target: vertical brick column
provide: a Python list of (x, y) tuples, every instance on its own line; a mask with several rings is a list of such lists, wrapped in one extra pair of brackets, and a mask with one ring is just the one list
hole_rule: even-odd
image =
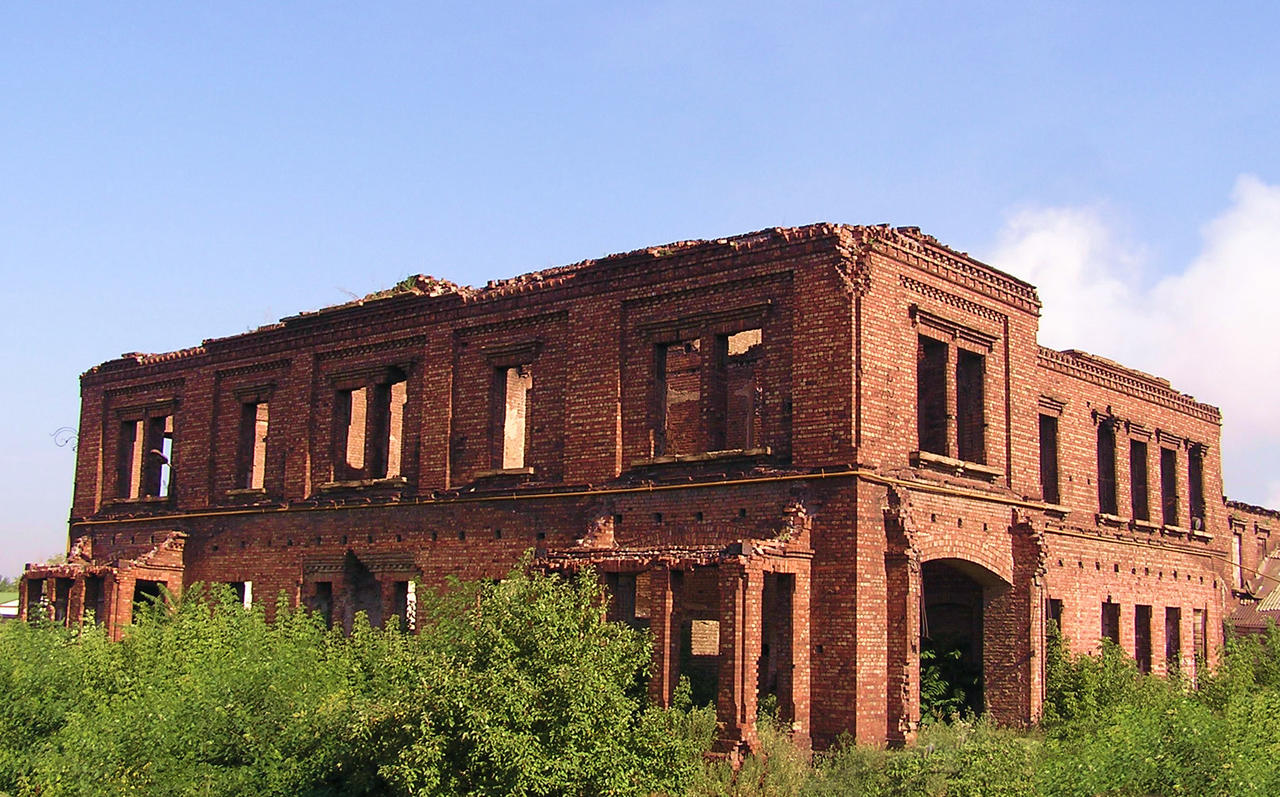
[(758, 567), (752, 567), (743, 562), (727, 562), (719, 566), (719, 662), (717, 716), (720, 736), (716, 751), (728, 754), (735, 759), (759, 747), (755, 729), (758, 683), (757, 663), (761, 653), (761, 617), (763, 574)]
[(680, 604), (683, 573), (667, 568), (651, 571), (650, 628), (654, 637), (653, 655), (654, 659), (652, 675), (649, 684), (650, 699), (656, 704), (665, 708), (670, 706), (673, 693), (679, 678), (679, 653), (681, 630)]
[(69, 595), (67, 613), (68, 626), (78, 626), (82, 624), (84, 612), (85, 578), (83, 573), (74, 579)]
[(946, 346), (946, 361), (944, 382), (946, 395), (945, 400), (945, 413), (946, 429), (945, 450), (946, 456), (959, 457), (958, 434), (958, 397), (956, 372), (958, 356), (956, 347), (953, 341)]
[(194, 370), (185, 378), (175, 419), (172, 472), (173, 489), (179, 507), (183, 509), (203, 508), (212, 505), (212, 491), (214, 480), (214, 464), (218, 457), (235, 453), (218, 451), (213, 434), (215, 378), (211, 370)]
[(454, 362), (451, 335), (446, 332), (434, 333), (427, 345), (426, 355), (415, 369), (417, 395), (410, 394), (410, 405), (420, 407), (411, 418), (406, 418), (406, 427), (414, 423), (420, 442), (420, 454), (417, 458), (417, 489), (422, 492), (437, 489), (447, 489), (450, 485), (449, 467), (450, 433), (452, 425), (453, 368)]
[(110, 470), (114, 465), (113, 453), (104, 453), (105, 428), (104, 424), (105, 398), (100, 388), (82, 387), (78, 434), (76, 452), (75, 481), (71, 516), (83, 517), (95, 514), (104, 498), (104, 490), (112, 489), (114, 472)]
[[(573, 307), (569, 320), (569, 345), (565, 376), (564, 453), (564, 480), (569, 483), (589, 483), (605, 481), (616, 477), (622, 468), (622, 432), (621, 405), (623, 369), (621, 354), (627, 343), (620, 343), (621, 309), (618, 302), (597, 298)], [(639, 403), (633, 410), (642, 413), (644, 405)], [(632, 379), (640, 374), (627, 374)]]
[[(307, 352), (293, 358), (282, 390), (278, 390), (273, 397), (282, 410), (280, 416), (283, 420), (281, 434), (274, 447), (269, 444), (272, 455), (282, 457), (283, 480), (284, 496), (290, 499), (303, 499), (311, 493), (312, 464), (311, 426), (315, 356)], [(273, 428), (268, 435), (276, 435)]]
[(807, 749), (811, 743), (810, 637), (810, 579), (807, 570), (794, 576), (790, 598), (790, 618), (788, 627), (790, 662), (787, 674), (789, 678), (793, 740), (801, 747)]
[(907, 743), (913, 741), (919, 725), (920, 711), (919, 672), (921, 578), (919, 562), (913, 560), (910, 552), (894, 553), (887, 557), (886, 589), (887, 593), (887, 622), (885, 626), (888, 658), (888, 696), (887, 739), (892, 742)]
[(883, 487), (859, 480), (857, 488), (855, 554), (856, 579), (851, 587), (856, 590), (854, 610), (855, 621), (848, 631), (853, 634), (854, 650), (855, 711), (854, 734), (858, 742), (869, 744), (883, 744), (887, 725), (887, 665), (886, 636), (881, 630), (887, 627), (886, 582), (886, 545), (885, 520), (882, 508), (886, 501)]

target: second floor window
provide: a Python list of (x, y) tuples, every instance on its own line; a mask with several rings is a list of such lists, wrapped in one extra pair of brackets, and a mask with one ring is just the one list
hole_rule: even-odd
[(984, 354), (919, 334), (917, 341), (917, 414), (919, 450), (979, 464), (986, 464), (986, 358)]
[(1112, 419), (1102, 419), (1098, 426), (1097, 435), (1097, 480), (1099, 503), (1099, 513), (1113, 515), (1118, 513), (1116, 474), (1116, 447), (1115, 424)]
[(171, 409), (158, 410), (146, 410), (121, 420), (117, 448), (117, 497), (124, 499), (160, 498), (169, 497), (172, 478), (171, 462), (173, 454), (174, 432), (174, 417)]
[(737, 451), (758, 448), (762, 445), (761, 407), (762, 403), (761, 370), (764, 353), (763, 329), (757, 327), (724, 334), (718, 334), (658, 344), (655, 349), (658, 416), (654, 431), (654, 455), (677, 455), (726, 450)]
[(242, 403), (239, 425), (239, 435), (236, 465), (236, 488), (260, 490), (264, 488), (265, 480), (267, 439), (269, 419), (269, 404), (266, 400)]
[(530, 398), (533, 388), (533, 375), (530, 365), (496, 367), (494, 383), (494, 428), (500, 432), (494, 438), (493, 455), (493, 467), (499, 469), (520, 469), (525, 467), (529, 440)]
[(1148, 444), (1139, 440), (1130, 440), (1130, 461), (1131, 495), (1132, 510), (1134, 519), (1144, 521), (1149, 521), (1150, 517), (1148, 481)]
[(1162, 523), (1167, 526), (1178, 526), (1177, 459), (1177, 452), (1173, 449), (1161, 446), (1160, 453), (1161, 497), (1162, 501)]
[(333, 463), (334, 479), (338, 481), (389, 478), (401, 475), (401, 464), (405, 409), (407, 401), (407, 385), (404, 372), (397, 368), (391, 368), (366, 383), (337, 391), (335, 395), (333, 449)]

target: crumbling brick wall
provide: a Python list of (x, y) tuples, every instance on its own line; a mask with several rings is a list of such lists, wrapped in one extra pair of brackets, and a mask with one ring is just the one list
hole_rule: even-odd
[[(759, 695), (772, 690), (800, 740), (824, 746), (846, 731), (867, 742), (910, 741), (919, 722), (919, 650), (938, 594), (982, 594), (981, 650), (985, 705), (1004, 722), (1034, 722), (1040, 709), (1045, 628), (1057, 620), (1077, 649), (1092, 649), (1102, 632), (1102, 605), (1120, 605), (1119, 642), (1133, 654), (1149, 649), (1152, 669), (1193, 666), (1197, 644), (1212, 658), (1229, 592), (1228, 514), (1222, 503), (1219, 414), (1161, 381), (1086, 354), (1045, 350), (1036, 343), (1039, 303), (1034, 287), (905, 228), (814, 225), (641, 250), (471, 288), (421, 276), (374, 296), (170, 354), (124, 356), (85, 373), (71, 536), (90, 540), (92, 554), (63, 575), (32, 569), (26, 577), (69, 623), (105, 578), (113, 629), (129, 622), (136, 582), (228, 582), (271, 607), (276, 596), (314, 607), (345, 626), (358, 609), (379, 620), (411, 611), (410, 588), (444, 587), (447, 578), (500, 578), (532, 549), (539, 567), (572, 571), (593, 565), (613, 591), (610, 615), (655, 633), (654, 698), (666, 702), (681, 670), (704, 679), (725, 731), (720, 750), (735, 756), (756, 743), (750, 723)], [(1149, 519), (1135, 509), (1130, 444), (1146, 444)], [(1114, 449), (1114, 474), (1100, 493), (1098, 453)], [(145, 489), (140, 473), (166, 466), (165, 489)], [(1175, 498), (1168, 516), (1154, 498), (1164, 485)], [(163, 574), (153, 551), (167, 544)], [(167, 459), (145, 459), (154, 443)], [(958, 588), (938, 574), (963, 575)]]

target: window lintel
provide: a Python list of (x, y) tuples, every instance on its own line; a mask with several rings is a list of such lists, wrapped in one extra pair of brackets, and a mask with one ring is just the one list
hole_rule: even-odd
[(134, 421), (154, 417), (158, 417), (175, 414), (179, 402), (176, 398), (151, 402), (141, 405), (134, 405), (116, 410), (116, 416), (121, 421)]
[(670, 343), (697, 338), (706, 333), (721, 334), (731, 334), (762, 325), (772, 309), (772, 299), (750, 305), (643, 323), (637, 328), (656, 343)]
[(939, 334), (957, 344), (969, 344), (974, 345), (988, 352), (992, 351), (998, 338), (947, 318), (939, 316), (921, 308), (915, 303), (908, 306), (909, 315), (915, 325)]
[(544, 344), (540, 338), (512, 343), (486, 346), (481, 349), (482, 356), (495, 368), (511, 368), (530, 364), (538, 357)]

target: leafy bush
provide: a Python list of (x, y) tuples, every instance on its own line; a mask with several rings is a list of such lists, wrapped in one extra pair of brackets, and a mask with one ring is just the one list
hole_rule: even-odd
[(172, 608), (160, 605), (142, 613), (121, 644), (112, 644), (93, 626), (74, 633), (49, 625), (5, 624), (0, 631), (0, 791), (21, 794), (450, 794), (507, 793), (535, 795), (649, 794), (659, 788), (678, 794), (697, 773), (714, 729), (714, 715), (684, 706), (665, 711), (648, 706), (643, 682), (650, 655), (646, 637), (620, 624), (603, 622), (601, 590), (590, 575), (571, 581), (516, 570), (502, 584), (459, 584), (441, 595), (421, 595), (420, 635), (370, 628), (361, 615), (350, 638), (326, 628), (317, 616), (280, 605), (271, 624), (258, 606), (246, 611), (228, 588), (189, 591)]

